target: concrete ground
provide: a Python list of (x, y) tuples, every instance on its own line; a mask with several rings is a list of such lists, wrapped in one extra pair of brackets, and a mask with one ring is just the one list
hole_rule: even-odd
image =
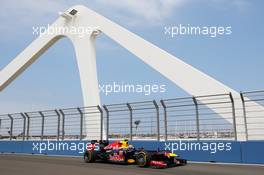
[(186, 166), (176, 167), (166, 169), (162, 169), (140, 168), (135, 165), (122, 165), (99, 163), (94, 163), (88, 164), (83, 162), (82, 158), (76, 157), (72, 158), (66, 157), (55, 157), (47, 156), (24, 155), (0, 154), (0, 175), (53, 175), (82, 175), (86, 174), (93, 175), (264, 175), (264, 166), (244, 165), (234, 165), (212, 164), (208, 164), (190, 163)]

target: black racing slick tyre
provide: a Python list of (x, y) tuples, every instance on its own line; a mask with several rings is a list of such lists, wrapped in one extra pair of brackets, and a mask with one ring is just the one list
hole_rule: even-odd
[(85, 152), (84, 157), (84, 161), (87, 163), (92, 163), (96, 161), (96, 152), (94, 151), (89, 150)]
[(138, 166), (143, 168), (144, 167), (148, 167), (150, 164), (150, 157), (149, 153), (148, 153), (144, 151), (143, 151), (139, 153), (138, 154), (136, 160)]

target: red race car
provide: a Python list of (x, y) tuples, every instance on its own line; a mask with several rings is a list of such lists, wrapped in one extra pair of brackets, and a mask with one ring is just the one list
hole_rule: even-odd
[(116, 141), (110, 144), (108, 141), (93, 141), (89, 144), (85, 153), (84, 154), (84, 161), (87, 163), (91, 163), (96, 161), (107, 162), (123, 163), (128, 164), (136, 164), (140, 167), (166, 168), (168, 167), (187, 164), (187, 160), (181, 158), (175, 154), (168, 151), (147, 151), (142, 148), (140, 149), (136, 149), (131, 145), (129, 145), (127, 139), (122, 141)]

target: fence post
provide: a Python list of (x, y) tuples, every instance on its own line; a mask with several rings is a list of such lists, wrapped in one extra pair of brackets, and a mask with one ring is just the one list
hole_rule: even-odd
[(98, 105), (97, 107), (100, 113), (100, 140), (103, 140), (103, 112), (102, 108)]
[(80, 108), (77, 108), (77, 109), (80, 114), (80, 140), (84, 139), (83, 138), (83, 113)]
[(248, 135), (247, 120), (246, 109), (244, 96), (242, 92), (241, 91), (240, 96), (242, 101), (243, 111), (244, 123), (245, 127), (246, 141), (248, 140)]
[(129, 125), (130, 131), (129, 136), (130, 134), (130, 141), (134, 140), (133, 139), (133, 110), (130, 104), (128, 103), (127, 102), (127, 106), (129, 110), (130, 114), (129, 117), (130, 115), (130, 121)]
[(160, 141), (160, 128), (159, 113), (159, 107), (156, 101), (154, 100), (153, 99), (153, 103), (156, 109), (157, 124), (157, 140)]
[(13, 120), (14, 120), (12, 116), (9, 114), (8, 115), (8, 116), (10, 120), (10, 134), (9, 132), (10, 136), (10, 140), (12, 140), (13, 134)]
[(106, 140), (108, 140), (109, 134), (109, 111), (106, 105), (103, 105), (104, 110), (105, 108), (106, 114)]
[(232, 111), (233, 121), (233, 125), (234, 131), (235, 141), (237, 141), (237, 134), (236, 123), (236, 119), (235, 106), (233, 97), (231, 92), (230, 91), (229, 95), (232, 105)]
[(197, 137), (198, 142), (200, 139), (200, 127), (199, 112), (198, 103), (196, 97), (193, 96), (192, 98), (195, 105), (196, 120), (196, 123)]
[(25, 139), (26, 125), (26, 118), (24, 114), (22, 113), (19, 114), (22, 116), (23, 120), (23, 142)]
[(58, 111), (56, 109), (55, 112), (57, 114), (58, 118), (57, 133), (57, 141), (59, 141), (60, 133), (60, 115)]
[(168, 128), (167, 123), (167, 108), (165, 104), (164, 100), (160, 100), (160, 102), (163, 108), (164, 112), (164, 123), (165, 137), (165, 141), (169, 140), (168, 139), (168, 133), (167, 130), (168, 132), (167, 126)]
[(64, 113), (60, 108), (59, 112), (61, 113), (62, 119), (62, 140), (64, 140), (65, 134), (65, 114)]
[(39, 113), (41, 117), (41, 140), (43, 140), (44, 136), (44, 129), (45, 125), (44, 127), (45, 123), (45, 116), (44, 115), (40, 110)]
[(30, 122), (30, 118), (28, 114), (26, 113), (24, 113), (27, 119), (27, 130), (26, 139), (29, 140), (29, 136)]

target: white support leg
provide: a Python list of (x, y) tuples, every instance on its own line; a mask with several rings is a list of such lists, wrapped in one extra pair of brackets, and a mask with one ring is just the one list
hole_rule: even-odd
[[(83, 99), (84, 108), (85, 107), (92, 106), (96, 106), (100, 104), (100, 100), (98, 87), (97, 70), (96, 61), (96, 57), (95, 42), (96, 36), (93, 35), (89, 36), (90, 35), (83, 37), (74, 36), (76, 37), (72, 38), (74, 45), (79, 72), (81, 84)], [(83, 123), (84, 129), (84, 134), (88, 135), (87, 136), (86, 139), (96, 139), (100, 138), (100, 115), (98, 114), (88, 115), (89, 114), (84, 114), (84, 119)]]

